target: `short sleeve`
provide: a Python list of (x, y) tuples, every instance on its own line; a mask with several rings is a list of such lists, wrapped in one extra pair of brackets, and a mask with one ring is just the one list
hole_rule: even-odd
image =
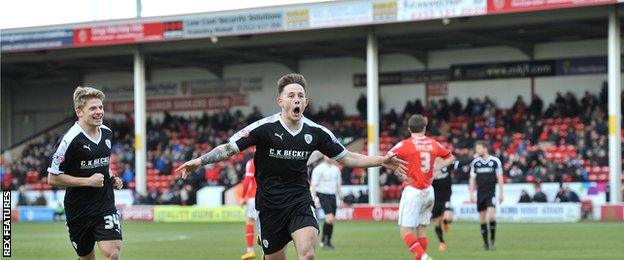
[(477, 160), (473, 160), (470, 165), (470, 175), (471, 179), (472, 177), (476, 177), (475, 167), (476, 161)]
[(496, 174), (500, 176), (501, 175), (503, 174), (502, 164), (500, 160), (501, 159), (496, 158), (497, 165), (496, 170)]
[(404, 146), (403, 141), (401, 141), (391, 148), (387, 153), (387, 154), (392, 155), (396, 155), (400, 157), (401, 157), (401, 153), (402, 149)]
[(331, 131), (326, 128), (321, 126), (321, 130), (318, 135), (320, 139), (317, 147), (319, 151), (333, 160), (337, 160), (343, 157), (347, 154), (348, 150), (341, 144)]
[(438, 142), (434, 140), (434, 145), (437, 158), (438, 157), (444, 158), (448, 158), (451, 154), (451, 152)]
[(71, 143), (63, 137), (59, 141), (56, 148), (54, 154), (53, 152), (51, 163), (47, 170), (49, 173), (57, 175), (64, 173), (67, 167), (69, 159), (71, 158), (71, 151), (70, 147)]
[(253, 123), (242, 129), (229, 138), (229, 143), (233, 146), (239, 151), (243, 151), (249, 147), (256, 145), (262, 126), (260, 120)]

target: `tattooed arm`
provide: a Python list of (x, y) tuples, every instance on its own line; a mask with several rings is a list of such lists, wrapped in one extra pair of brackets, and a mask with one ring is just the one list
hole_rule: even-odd
[(198, 158), (185, 162), (184, 164), (177, 168), (175, 172), (179, 175), (184, 179), (192, 172), (201, 166), (225, 160), (229, 158), (238, 152), (237, 148), (229, 143), (225, 143), (216, 147), (209, 152), (203, 155)]

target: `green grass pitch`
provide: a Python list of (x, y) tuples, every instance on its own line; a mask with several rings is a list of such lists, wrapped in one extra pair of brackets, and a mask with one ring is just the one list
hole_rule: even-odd
[[(450, 249), (444, 253), (437, 250), (438, 244), (433, 228), (428, 229), (429, 248), (428, 252), (436, 259), (624, 259), (624, 223), (583, 222), (566, 224), (520, 224), (498, 223), (496, 251), (483, 251), (478, 223), (453, 223), (449, 233), (444, 234)], [(238, 259), (244, 250), (244, 223), (158, 223), (124, 222), (122, 226), (124, 239), (122, 253), (122, 259)], [(412, 259), (401, 239), (396, 222), (339, 222), (335, 224), (334, 239), (335, 250), (331, 251), (317, 250), (317, 259)], [(69, 241), (66, 228), (63, 223), (14, 223), (12, 233), (12, 253), (14, 259), (77, 259)], [(296, 259), (294, 247), (291, 242), (288, 251), (288, 259)], [(256, 246), (256, 250), (259, 255), (261, 250)], [(102, 259), (98, 251), (97, 258)]]

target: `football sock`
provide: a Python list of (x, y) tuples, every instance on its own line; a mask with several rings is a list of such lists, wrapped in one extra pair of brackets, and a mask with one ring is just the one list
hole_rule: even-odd
[(443, 238), (443, 234), (442, 227), (440, 226), (436, 226), (435, 229), (436, 234), (441, 243), (444, 243), (445, 242)]
[(323, 224), (322, 237), (322, 241), (324, 244), (328, 244), (327, 243), (328, 227), (329, 228), (327, 223), (325, 223)]
[(484, 244), (489, 245), (488, 240), (487, 225), (488, 224), (484, 223), (482, 224), (481, 225), (481, 233), (484, 243)]
[(326, 222), (325, 226), (327, 226), (327, 243), (328, 245), (332, 245), (331, 241), (333, 233), (333, 226), (335, 225), (331, 224), (327, 224)]
[(247, 224), (246, 227), (246, 243), (248, 251), (249, 251), (250, 247), (253, 250), (254, 231), (253, 225), (254, 224)]
[(490, 228), (491, 240), (491, 244), (493, 245), (495, 240), (496, 226), (496, 221), (494, 220), (495, 221), (490, 221)]
[(418, 240), (413, 234), (409, 233), (402, 238), (407, 246), (409, 251), (413, 253), (419, 259), (425, 252), (423, 248), (421, 246)]
[(420, 244), (424, 251), (426, 251), (427, 250), (428, 242), (426, 237), (421, 237), (419, 238), (418, 239), (418, 240)]

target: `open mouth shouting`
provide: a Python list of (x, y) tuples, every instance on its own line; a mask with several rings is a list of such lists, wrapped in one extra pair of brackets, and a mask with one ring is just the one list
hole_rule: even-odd
[(300, 118), (302, 114), (302, 110), (300, 106), (299, 108), (298, 106), (293, 108), (293, 116), (296, 118)]

